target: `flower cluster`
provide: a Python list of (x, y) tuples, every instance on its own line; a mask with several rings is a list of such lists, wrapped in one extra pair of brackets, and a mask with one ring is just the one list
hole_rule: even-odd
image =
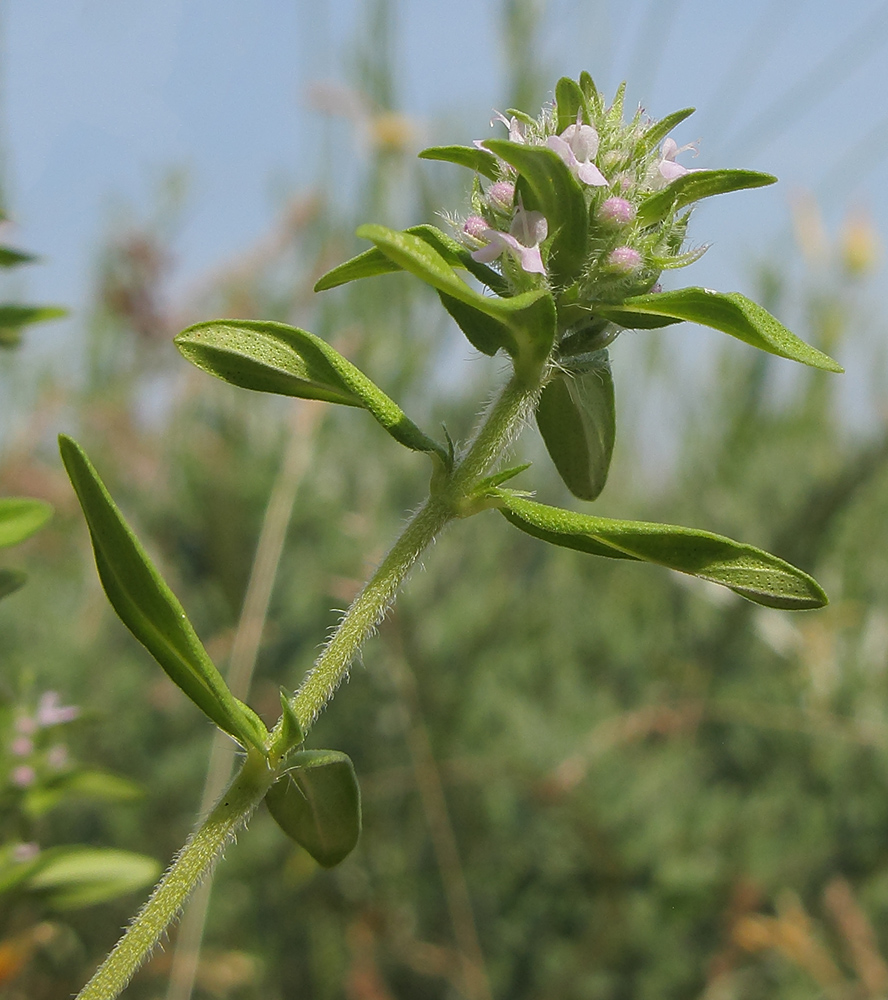
[(56, 691), (47, 691), (41, 697), (33, 714), (18, 715), (14, 724), (14, 735), (7, 746), (12, 760), (8, 778), (9, 784), (17, 788), (24, 789), (34, 785), (38, 777), (38, 770), (45, 768), (51, 771), (62, 770), (68, 763), (67, 747), (61, 743), (53, 743), (44, 749), (42, 733), (78, 718), (79, 712), (78, 707), (61, 705)]
[[(622, 117), (622, 91), (611, 106), (606, 106), (597, 93), (580, 108), (574, 121), (564, 127), (556, 106), (546, 108), (537, 120), (514, 111), (510, 117), (497, 113), (490, 125), (504, 124), (511, 142), (527, 146), (545, 147), (558, 156), (582, 190), (589, 221), (584, 269), (572, 292), (572, 299), (593, 306), (595, 302), (610, 302), (656, 289), (662, 269), (683, 266), (698, 258), (705, 248), (687, 253), (683, 249), (689, 212), (672, 212), (651, 222), (639, 212), (646, 199), (692, 171), (677, 159), (694, 146), (680, 146), (671, 138), (662, 138), (662, 127), (646, 118), (641, 108), (627, 124)], [(485, 188), (476, 179), (471, 215), (463, 221), (461, 234), (475, 261), (487, 264), (496, 263), (515, 293), (547, 283), (556, 293), (564, 290), (549, 272), (547, 264), (553, 232), (552, 222), (539, 211), (525, 207), (521, 181), (517, 169), (497, 157), (498, 177)], [(487, 150), (484, 140), (475, 141), (477, 149)]]

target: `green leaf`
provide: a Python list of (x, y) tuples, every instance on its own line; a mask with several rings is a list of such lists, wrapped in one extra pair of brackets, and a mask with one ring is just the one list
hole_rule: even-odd
[(540, 210), (547, 220), (551, 242), (547, 268), (558, 284), (567, 284), (581, 272), (585, 260), (588, 228), (588, 211), (583, 190), (566, 165), (556, 153), (545, 147), (530, 146), (505, 140), (487, 140), (484, 145), (516, 169), (526, 185), (525, 208)]
[(42, 501), (28, 498), (0, 498), (0, 548), (17, 544), (32, 535), (44, 525), (52, 515), (53, 509), (49, 504)]
[[(451, 267), (458, 267), (469, 271), (482, 283), (498, 294), (507, 294), (509, 285), (497, 272), (485, 265), (474, 261), (468, 249), (432, 225), (420, 225), (408, 228), (405, 232), (420, 237), (438, 252)], [(403, 270), (403, 268), (388, 257), (379, 249), (374, 247), (341, 264), (324, 275), (313, 287), (316, 292), (324, 291), (354, 280)]]
[(444, 161), (467, 167), (492, 180), (496, 180), (499, 175), (499, 171), (497, 159), (493, 154), (474, 146), (449, 145), (429, 147), (418, 154), (419, 158), (430, 160)]
[(37, 859), (36, 870), (26, 881), (25, 888), (47, 894), (50, 905), (56, 909), (74, 909), (113, 899), (140, 889), (154, 882), (162, 868), (153, 858), (121, 850), (73, 846), (48, 849)]
[(670, 114), (650, 126), (645, 132), (642, 138), (642, 146), (644, 151), (650, 151), (679, 124), (695, 112), (696, 108), (686, 108)]
[(645, 328), (651, 316), (694, 322), (718, 330), (766, 352), (824, 370), (841, 373), (844, 369), (830, 357), (802, 341), (762, 307), (739, 293), (720, 293), (704, 288), (693, 287), (672, 291), (667, 291), (628, 298), (618, 305), (596, 306), (595, 313), (629, 328)]
[(537, 424), (550, 455), (562, 479), (572, 493), (580, 499), (591, 501), (598, 497), (606, 483), (614, 447), (615, 424), (614, 386), (606, 351), (594, 366), (581, 371), (567, 371), (556, 376), (543, 389), (536, 411)]
[(826, 595), (813, 578), (790, 564), (760, 549), (702, 530), (663, 524), (615, 520), (585, 515), (541, 504), (501, 491), (501, 512), (513, 524), (527, 533), (550, 543), (601, 556), (650, 562), (727, 587), (741, 596), (761, 605), (790, 610), (818, 609), (828, 603)]
[[(523, 293), (510, 298), (499, 298), (482, 295), (467, 284), (457, 275), (450, 264), (432, 247), (415, 235), (376, 225), (364, 225), (357, 231), (358, 235), (374, 242), (380, 250), (403, 268), (454, 300), (498, 321), (501, 327), (486, 323), (479, 339), (486, 347), (476, 346), (485, 353), (494, 354), (500, 347), (514, 358), (530, 364), (541, 364), (548, 355), (554, 339), (556, 317), (554, 300), (549, 292), (543, 289)], [(460, 312), (461, 324), (466, 323), (466, 316)], [(503, 338), (494, 347), (493, 338)], [(445, 301), (447, 308), (452, 306)]]
[(27, 576), (24, 572), (16, 570), (2, 569), (0, 572), (0, 600), (18, 591), (26, 582)]
[(320, 338), (304, 330), (271, 321), (217, 320), (197, 324), (181, 332), (174, 341), (184, 357), (199, 368), (231, 384), (249, 389), (343, 404), (366, 409), (393, 438), (412, 450), (441, 453), (441, 448), (414, 425), (400, 408), (356, 367)]
[(110, 802), (132, 801), (143, 796), (143, 789), (136, 783), (112, 773), (101, 771), (76, 771), (56, 777), (48, 784), (38, 785), (28, 790), (25, 801), (28, 815), (36, 818), (44, 815), (62, 802), (69, 799), (84, 798)]
[(24, 326), (65, 316), (69, 313), (66, 308), (51, 306), (30, 306), (14, 304), (1, 304), (0, 309), (0, 346), (13, 346), (19, 342), (19, 331)]
[(150, 560), (117, 508), (83, 450), (71, 439), (63, 435), (60, 439), (60, 449), (65, 466), (82, 508), (89, 528), (99, 575), (110, 602), (125, 625), (155, 658), (168, 675), (216, 725), (234, 737), (243, 745), (264, 749), (267, 732), (257, 715), (234, 698), (197, 636), (182, 607)]
[(0, 267), (4, 267), (9, 268), (37, 261), (40, 258), (35, 255), (4, 246), (0, 246)]
[(333, 867), (344, 859), (355, 847), (361, 831), (360, 793), (352, 762), (344, 753), (328, 750), (299, 751), (290, 758), (291, 764), (282, 777), (271, 786), (265, 800), (274, 819), (287, 835), (299, 844), (323, 867)]
[[(577, 123), (578, 113), (585, 112), (586, 98), (578, 83), (571, 78), (563, 77), (557, 82), (555, 90), (555, 109), (557, 116), (557, 130), (560, 135), (568, 127)], [(587, 116), (583, 113), (582, 122), (588, 123)]]
[(637, 219), (641, 225), (648, 226), (660, 221), (673, 212), (704, 198), (738, 190), (756, 188), (776, 183), (777, 178), (769, 174), (748, 170), (721, 169), (717, 170), (697, 170), (686, 173), (661, 190), (649, 196), (639, 207)]

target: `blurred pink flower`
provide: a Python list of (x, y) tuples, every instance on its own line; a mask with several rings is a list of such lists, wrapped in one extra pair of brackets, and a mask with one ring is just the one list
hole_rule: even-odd
[(21, 788), (27, 788), (34, 784), (36, 777), (36, 772), (33, 767), (25, 765), (14, 768), (10, 776), (11, 783), (15, 786)]
[(63, 706), (59, 704), (59, 694), (54, 691), (47, 691), (41, 696), (38, 706), (36, 716), (38, 725), (43, 729), (71, 721), (79, 716), (80, 710), (74, 706)]
[(34, 747), (33, 741), (27, 736), (22, 735), (15, 738), (12, 742), (10, 747), (11, 751), (14, 756), (22, 757), (27, 756), (33, 751)]

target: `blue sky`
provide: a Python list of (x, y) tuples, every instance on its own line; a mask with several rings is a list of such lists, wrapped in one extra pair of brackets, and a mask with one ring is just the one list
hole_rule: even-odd
[[(121, 205), (148, 216), (163, 178), (174, 166), (186, 168), (191, 185), (174, 251), (183, 283), (255, 241), (272, 221), (282, 191), (306, 190), (319, 180), (319, 148), (327, 126), (305, 100), (310, 85), (318, 80), (348, 83), (351, 57), (366, 21), (366, 0), (31, 0), (9, 0), (2, 9), (2, 115), (5, 188), (16, 244), (44, 255), (45, 262), (29, 270), (23, 290), (32, 298), (83, 308), (100, 239)], [(888, 232), (888, 101), (888, 3), (853, 0), (841, 5), (825, 0), (752, 0), (744, 4), (705, 0), (548, 0), (538, 58), (556, 77), (588, 69), (607, 93), (628, 77), (630, 106), (641, 101), (653, 117), (693, 104), (699, 112), (676, 133), (679, 143), (702, 139), (696, 166), (743, 166), (777, 173), (783, 183), (766, 191), (734, 195), (700, 207), (694, 234), (714, 247), (694, 269), (693, 282), (745, 290), (751, 256), (788, 249), (788, 195), (806, 188), (816, 193), (833, 228), (851, 205), (871, 211), (882, 235)], [(498, 28), (502, 0), (399, 0), (397, 10), (398, 79), (404, 111), (422, 123), (429, 140), (466, 141), (486, 133), (491, 109), (502, 102), (505, 66)], [(30, 338), (46, 347), (76, 328), (76, 317)], [(345, 160), (361, 156), (344, 125), (332, 139)]]

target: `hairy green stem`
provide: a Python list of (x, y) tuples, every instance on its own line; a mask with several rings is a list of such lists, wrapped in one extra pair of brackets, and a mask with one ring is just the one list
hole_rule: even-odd
[(76, 1000), (111, 1000), (119, 995), (178, 914), (191, 892), (207, 874), (219, 858), (226, 844), (231, 841), (264, 797), (274, 777), (265, 759), (255, 751), (250, 751), (243, 768), (204, 822), (193, 833), (119, 942), (78, 996)]
[[(357, 596), (291, 702), (303, 730), (307, 731), (334, 693), (368, 637), (384, 617), (397, 592), (416, 560), (449, 521), (468, 513), (463, 504), (478, 481), (502, 455), (518, 433), (541, 388), (514, 374), (481, 418), (472, 440), (447, 475), (434, 477), (430, 497), (413, 516), (391, 550)], [(196, 829), (127, 931), (76, 1000), (111, 1000), (118, 996), (182, 908), (192, 891), (211, 870), (227, 843), (246, 822), (275, 779), (278, 765), (287, 748), (283, 746), (284, 730), (282, 719), (270, 737), (267, 758), (250, 750), (244, 766), (203, 824)]]
[[(507, 449), (525, 421), (528, 412), (538, 395), (539, 388), (514, 374), (483, 416), (471, 441), (446, 480), (433, 490), (429, 498), (413, 517), (384, 560), (355, 599), (291, 702), (304, 732), (308, 730), (335, 692), (366, 640), (383, 618), (398, 589), (419, 556), (449, 521), (460, 515), (459, 505), (473, 485)], [(280, 732), (280, 724), (271, 740), (273, 749)]]

